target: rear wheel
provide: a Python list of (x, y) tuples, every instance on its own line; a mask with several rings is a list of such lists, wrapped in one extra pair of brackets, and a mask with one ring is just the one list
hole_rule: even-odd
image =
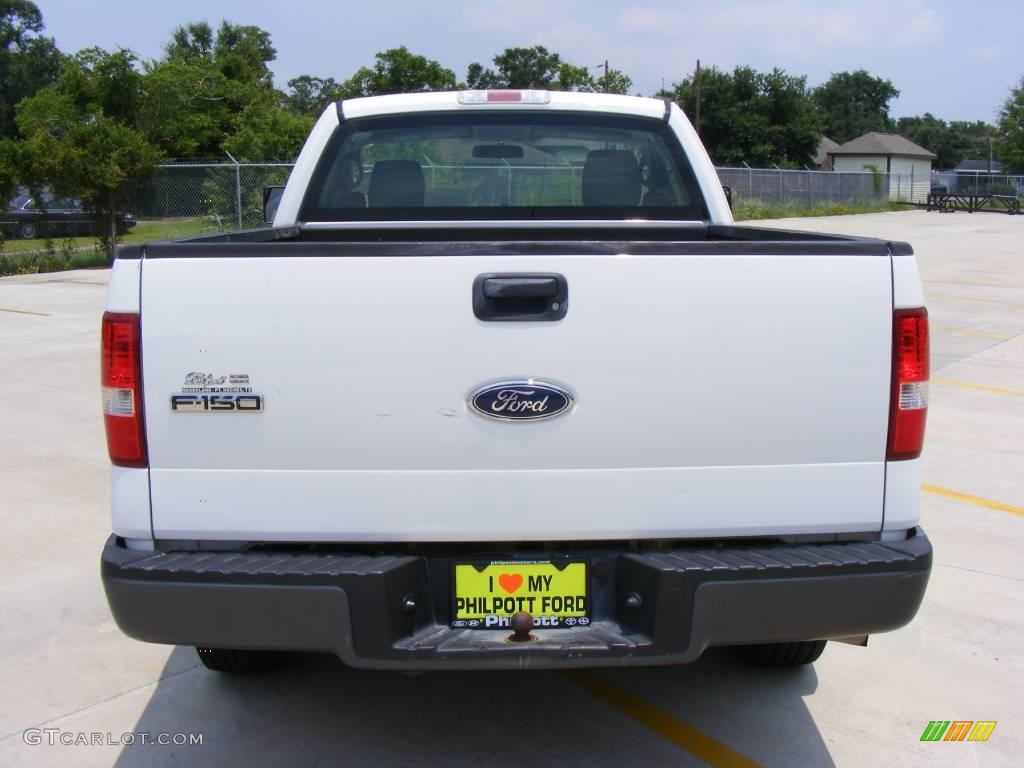
[(38, 235), (38, 228), (36, 224), (31, 222), (24, 222), (19, 226), (17, 234), (19, 238), (25, 240), (36, 239)]
[(261, 672), (272, 668), (280, 663), (280, 654), (274, 652), (224, 649), (197, 647), (196, 650), (200, 660), (204, 666), (213, 671), (231, 673), (240, 673)]
[(817, 660), (821, 655), (826, 645), (826, 640), (817, 640), (813, 641), (787, 642), (759, 645), (743, 646), (739, 648), (740, 654), (748, 664), (767, 667), (792, 667), (810, 664)]

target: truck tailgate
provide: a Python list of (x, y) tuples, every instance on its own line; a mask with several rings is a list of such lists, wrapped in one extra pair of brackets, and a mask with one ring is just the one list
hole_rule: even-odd
[[(892, 331), (890, 258), (874, 255), (500, 255), (418, 256), (412, 243), (407, 256), (221, 256), (144, 259), (142, 271), (143, 371), (154, 533), (157, 538), (304, 541), (496, 541), (714, 537), (879, 530), (882, 524)], [(568, 281), (569, 311), (557, 322), (485, 322), (475, 318), (470, 295), (475, 277), (487, 273), (560, 273)], [(575, 408), (555, 419), (510, 424), (481, 417), (467, 408), (467, 395), (484, 383), (531, 378), (558, 383), (575, 395)], [(264, 397), (261, 412), (171, 411), (170, 395), (223, 378)]]

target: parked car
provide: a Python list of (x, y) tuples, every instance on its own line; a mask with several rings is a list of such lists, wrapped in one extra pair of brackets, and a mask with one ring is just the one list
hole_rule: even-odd
[[(933, 550), (919, 524), (920, 460), (927, 410), (928, 320), (913, 250), (903, 242), (736, 226), (715, 169), (682, 109), (661, 100), (598, 94), (503, 90), (383, 96), (332, 103), (314, 128), (280, 198), (273, 227), (121, 248), (113, 267), (102, 331), (102, 401), (112, 472), (112, 534), (102, 550), (102, 578), (114, 619), (127, 635), (150, 642), (195, 645), (203, 665), (222, 672), (256, 669), (280, 650), (333, 651), (349, 665), (385, 669), (512, 669), (694, 662), (710, 646), (742, 646), (753, 663), (788, 666), (814, 662), (829, 639), (864, 644), (869, 636), (910, 622), (923, 599)], [(556, 155), (565, 144), (585, 148), (580, 172)], [(423, 165), (425, 146), (441, 161)]]
[[(0, 227), (5, 237), (29, 240), (47, 236), (97, 235), (100, 227), (93, 214), (85, 208), (81, 200), (75, 198), (57, 197), (45, 194), (37, 199), (30, 195), (23, 194), (11, 199), (0, 217)], [(137, 225), (131, 213), (119, 213), (117, 223), (118, 235)]]

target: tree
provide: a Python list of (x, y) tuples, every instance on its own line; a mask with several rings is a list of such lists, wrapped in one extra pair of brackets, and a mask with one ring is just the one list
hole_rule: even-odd
[[(789, 75), (779, 69), (764, 74), (742, 65), (730, 73), (712, 67), (702, 71), (700, 135), (713, 160), (720, 164), (735, 164), (746, 162), (755, 166), (774, 165), (800, 167), (813, 159), (821, 134), (821, 126), (806, 86), (806, 77)], [(695, 117), (696, 97), (693, 77), (688, 77), (676, 85), (669, 94), (691, 118)]]
[[(564, 74), (569, 85), (578, 85), (581, 79), (579, 75), (580, 68), (565, 64), (557, 53), (549, 52), (544, 46), (535, 46), (531, 48), (508, 48), (492, 59), (497, 71), (487, 68), (476, 62), (470, 64), (467, 73), (467, 86), (473, 88), (544, 89), (558, 87), (560, 76)], [(563, 66), (569, 66), (568, 70), (563, 73)], [(584, 67), (582, 72), (589, 78)]]
[(162, 59), (145, 63), (143, 67), (142, 98), (139, 126), (151, 142), (171, 157), (222, 157), (228, 138), (244, 129), (245, 139), (235, 139), (249, 147), (273, 145), (271, 136), (258, 140), (253, 131), (272, 122), (255, 120), (251, 111), (243, 120), (242, 115), (254, 103), (279, 109), (286, 97), (273, 88), (269, 63), (274, 60), (276, 53), (268, 33), (258, 27), (238, 25), (224, 20), (215, 33), (206, 22), (189, 23), (174, 30)]
[(224, 20), (218, 30), (214, 45), (214, 59), (221, 72), (229, 79), (244, 83), (250, 83), (273, 87), (273, 77), (268, 65), (276, 59), (276, 49), (271, 45), (270, 33), (256, 26), (246, 25), (236, 25)]
[(566, 61), (557, 53), (548, 51), (543, 45), (530, 48), (509, 48), (492, 59), (496, 69), (486, 68), (478, 62), (471, 63), (467, 69), (466, 86), (471, 89), (550, 89), (568, 91), (626, 93), (632, 84), (631, 79), (619, 70), (609, 69), (607, 73), (595, 79), (587, 67), (574, 65)]
[(239, 108), (241, 86), (228, 80), (210, 58), (178, 56), (161, 61), (148, 62), (143, 66), (142, 93), (139, 126), (151, 142), (172, 159), (221, 156), (223, 141), (233, 128), (233, 121)]
[(937, 157), (935, 164), (939, 169), (951, 169), (965, 159), (983, 159), (989, 156), (989, 140), (995, 136), (995, 128), (982, 121), (969, 122), (963, 121), (954, 121), (949, 123), (928, 113), (922, 116), (906, 117), (900, 118), (896, 123), (896, 132), (917, 144), (935, 153)]
[(134, 68), (135, 56), (123, 49), (110, 53), (92, 47), (66, 60), (55, 83), (21, 102), (17, 109), (17, 126), (25, 138), (22, 146), (19, 171), (23, 181), (34, 187), (48, 186), (55, 195), (80, 197), (101, 223), (101, 245), (112, 252), (114, 224), (128, 192), (151, 175), (161, 155), (135, 126), (140, 95), (140, 77)]
[(1008, 172), (1017, 173), (1024, 173), (1024, 76), (1022, 76), (1019, 85), (1013, 89), (1000, 111), (998, 119), (999, 151), (999, 157)]
[(606, 93), (627, 94), (632, 85), (632, 79), (619, 70), (613, 69), (609, 69), (606, 73), (601, 75), (596, 81), (596, 90)]
[(485, 68), (479, 62), (474, 62), (468, 65), (465, 86), (470, 89), (481, 90), (502, 87), (499, 76), (493, 70)]
[(237, 159), (243, 162), (278, 161), (290, 162), (295, 159), (310, 131), (313, 121), (312, 117), (283, 109), (278, 105), (275, 92), (265, 91), (260, 96), (249, 103), (237, 117), (235, 131), (223, 142), (223, 147)]
[(214, 53), (214, 37), (212, 29), (206, 21), (190, 23), (176, 28), (173, 32), (171, 41), (164, 47), (168, 59), (182, 59), (186, 60), (205, 59), (212, 61)]
[(17, 136), (15, 108), (20, 99), (33, 95), (56, 79), (60, 66), (60, 54), (53, 39), (42, 35), (44, 26), (41, 13), (36, 4), (27, 0), (0, 0), (0, 139)]
[(340, 96), (346, 98), (375, 95), (429, 91), (453, 90), (456, 86), (456, 75), (436, 61), (411, 52), (404, 46), (376, 53), (374, 67), (363, 67), (340, 86)]
[(289, 92), (286, 94), (284, 102), (287, 109), (296, 114), (318, 117), (329, 104), (341, 98), (342, 86), (332, 78), (321, 78), (308, 75), (302, 75), (288, 81)]
[(813, 91), (813, 98), (820, 115), (824, 134), (841, 144), (871, 131), (881, 132), (892, 131), (893, 123), (889, 116), (889, 102), (900, 94), (891, 81), (873, 76), (862, 68), (853, 72), (841, 72), (832, 74), (828, 81)]
[(550, 88), (556, 83), (562, 71), (563, 63), (558, 53), (549, 52), (544, 46), (535, 46), (531, 48), (509, 48), (492, 59), (503, 85), (507, 88)]

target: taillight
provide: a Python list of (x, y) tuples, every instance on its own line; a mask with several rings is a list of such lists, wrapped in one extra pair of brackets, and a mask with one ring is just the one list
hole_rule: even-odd
[(916, 459), (922, 451), (928, 405), (929, 343), (927, 310), (923, 308), (894, 310), (893, 319), (893, 347), (892, 384), (887, 460)]
[(106, 312), (102, 321), (102, 342), (101, 375), (103, 409), (109, 456), (113, 463), (120, 466), (147, 467), (147, 452), (142, 410), (140, 321), (138, 314)]

